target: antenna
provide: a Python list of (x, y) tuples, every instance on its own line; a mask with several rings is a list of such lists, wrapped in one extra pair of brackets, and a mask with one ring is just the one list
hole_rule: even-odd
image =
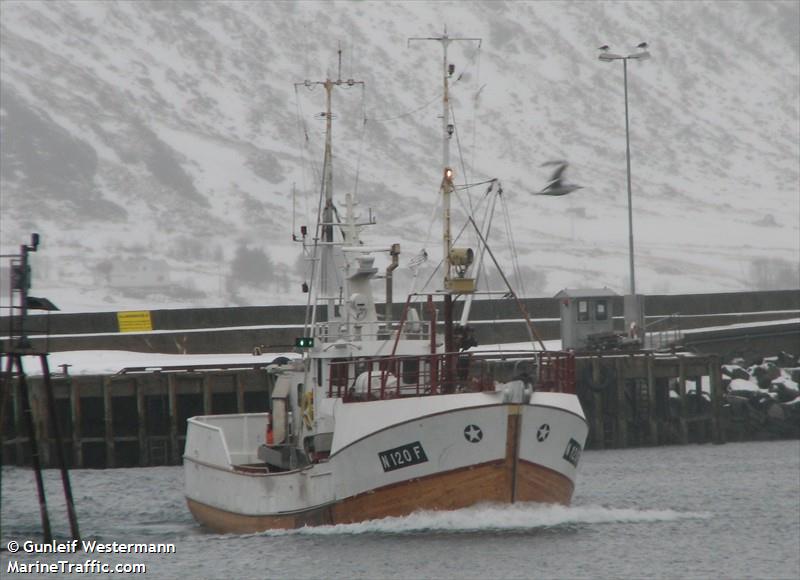
[(295, 182), (293, 182), (292, 187), (292, 237), (296, 242), (296, 234), (295, 236), (296, 228), (296, 193)]
[(338, 41), (338, 62), (337, 79), (341, 79), (342, 54), (341, 43), (341, 41)]
[(442, 117), (443, 137), (443, 170), (449, 166), (449, 142), (450, 134), (448, 130), (449, 122), (449, 79), (454, 72), (455, 68), (448, 62), (447, 55), (448, 47), (451, 42), (461, 41), (472, 42), (477, 42), (480, 49), (483, 39), (471, 37), (449, 37), (445, 25), (443, 35), (436, 37), (410, 37), (407, 42), (409, 46), (412, 41), (437, 41), (441, 43), (443, 51), (443, 113)]

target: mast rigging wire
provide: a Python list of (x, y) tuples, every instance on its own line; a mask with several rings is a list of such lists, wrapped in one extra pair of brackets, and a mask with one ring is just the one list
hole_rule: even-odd
[[(454, 132), (456, 137), (456, 141), (458, 153), (465, 182), (467, 181), (467, 171), (464, 159), (463, 150), (461, 146), (457, 120), (456, 122), (455, 111), (451, 103), (450, 110), (453, 121)], [(469, 185), (465, 183), (464, 186), (460, 189), (465, 189), (467, 193), (468, 204), (470, 213), (474, 212), (472, 205), (472, 198)]]
[(505, 227), (511, 255), (512, 268), (516, 279), (516, 283), (522, 296), (526, 296), (526, 290), (524, 285), (524, 281), (519, 263), (519, 257), (515, 242), (513, 235), (513, 228), (511, 223), (510, 214), (504, 196), (500, 194), (502, 211), (503, 209)]
[(480, 85), (481, 73), (481, 46), (479, 42), (476, 54), (476, 67), (477, 75), (476, 84), (480, 87), (475, 93), (473, 97), (473, 107), (472, 111), (473, 115), (472, 128), (472, 138), (471, 159), (470, 166), (474, 173), (477, 156), (476, 136), (477, 134), (477, 111), (479, 107), (480, 94), (485, 85)]
[(365, 101), (364, 84), (361, 85), (362, 91), (362, 121), (362, 125), (359, 140), (359, 149), (356, 166), (354, 184), (354, 189), (353, 194), (354, 198), (357, 197), (360, 172), (360, 167), (363, 151), (363, 146), (367, 123)]
[(421, 106), (417, 108), (398, 115), (389, 117), (381, 118), (370, 118), (369, 121), (377, 123), (381, 123), (398, 119), (408, 116), (412, 115), (423, 110), (428, 107), (435, 102), (441, 99), (441, 92)]

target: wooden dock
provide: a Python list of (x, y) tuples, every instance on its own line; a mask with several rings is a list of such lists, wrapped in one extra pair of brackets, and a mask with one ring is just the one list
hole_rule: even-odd
[[(68, 466), (76, 468), (106, 468), (181, 464), (187, 419), (196, 415), (253, 412), (263, 412), (269, 409), (273, 377), (263, 368), (218, 368), (218, 369), (133, 372), (121, 373), (109, 376), (52, 374), (56, 413)], [(27, 437), (23, 422), (23, 409), (18, 382), (12, 381), (10, 390), (5, 399), (2, 428), (3, 462), (7, 465), (25, 465), (29, 463)], [(43, 466), (54, 466), (54, 439), (50, 431), (42, 377), (29, 376), (30, 401)]]
[[(576, 373), (578, 394), (590, 425), (587, 447), (596, 449), (710, 442), (723, 443), (726, 439), (726, 420), (724, 416), (720, 361), (717, 356), (692, 356), (656, 354), (652, 352), (605, 353), (583, 354), (577, 357)], [(704, 380), (709, 392), (703, 390)]]
[[(176, 465), (182, 461), (187, 419), (193, 415), (268, 411), (273, 380), (265, 368), (182, 368), (153, 370), (135, 369), (109, 376), (52, 374), (56, 410), (68, 466), (78, 468), (91, 468)], [(723, 410), (719, 359), (715, 356), (659, 355), (645, 352), (623, 353), (580, 354), (577, 359), (577, 389), (591, 428), (587, 448), (599, 449), (725, 441), (727, 422)], [(5, 464), (25, 465), (29, 462), (19, 388), (15, 383), (7, 398), (3, 424), (3, 457)], [(54, 466), (54, 439), (50, 432), (42, 377), (28, 377), (33, 415), (43, 466)], [(711, 392), (702, 391), (703, 380)]]

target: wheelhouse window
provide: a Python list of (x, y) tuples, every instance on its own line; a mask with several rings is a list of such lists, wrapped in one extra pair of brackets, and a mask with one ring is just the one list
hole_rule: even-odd
[(402, 362), (402, 382), (405, 384), (419, 384), (420, 378), (420, 368), (419, 359), (415, 358), (411, 358)]
[(603, 320), (607, 320), (608, 316), (607, 309), (607, 302), (604, 300), (599, 300), (595, 302), (595, 320), (601, 321)]
[(589, 305), (587, 300), (578, 300), (578, 321), (582, 322), (589, 321)]

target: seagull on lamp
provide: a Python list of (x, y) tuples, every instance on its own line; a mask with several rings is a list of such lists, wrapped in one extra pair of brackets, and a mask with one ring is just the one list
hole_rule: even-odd
[(548, 183), (543, 190), (534, 194), (535, 195), (563, 196), (583, 187), (581, 186), (568, 183), (563, 179), (563, 175), (568, 165), (568, 161), (550, 161), (542, 164), (542, 167), (549, 166), (554, 166), (556, 167)]

